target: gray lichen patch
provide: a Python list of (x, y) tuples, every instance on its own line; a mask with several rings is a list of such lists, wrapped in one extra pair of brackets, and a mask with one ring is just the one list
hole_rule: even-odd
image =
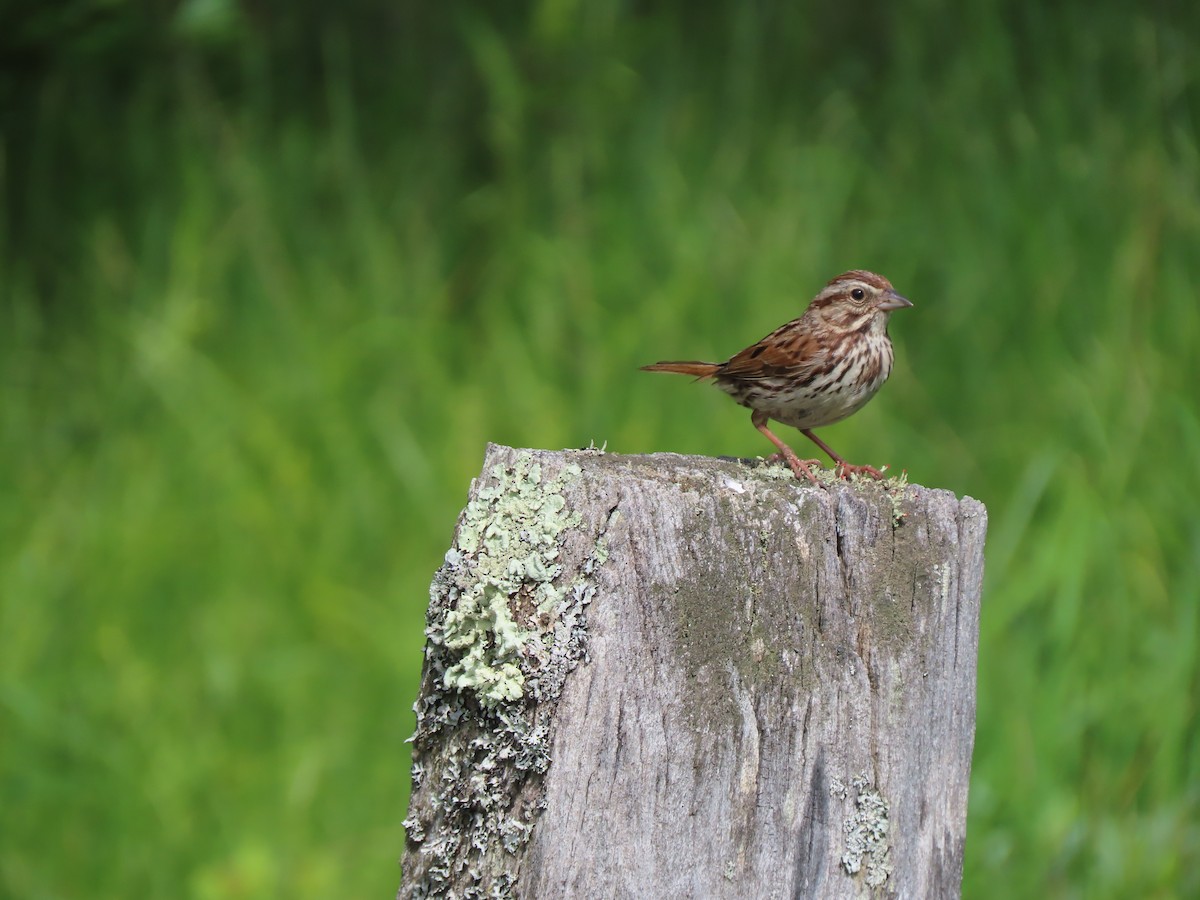
[(571, 511), (564, 493), (581, 472), (572, 462), (548, 478), (532, 454), (520, 453), (510, 465), (493, 465), (488, 482), (479, 485), (461, 517), (455, 542), (433, 580), (426, 633), (428, 640), (413, 746), (413, 795), (405, 825), (411, 847), (402, 896), (507, 897), (515, 883), (515, 854), (527, 840), (542, 806), (541, 777), (550, 765), (550, 716), (568, 673), (586, 654), (585, 609), (596, 590), (590, 577), (607, 556), (604, 532), (618, 517), (614, 508), (594, 541), (584, 543), (584, 558), (572, 560), (573, 578), (564, 577), (560, 556), (566, 536), (580, 525), (580, 515)]
[[(853, 779), (854, 807), (842, 824), (847, 846), (840, 860), (847, 875), (860, 876), (867, 887), (875, 888), (885, 884), (892, 870), (889, 813), (888, 804), (881, 794), (871, 783), (864, 773)], [(848, 797), (847, 787), (836, 777), (830, 788), (831, 795), (844, 799)]]

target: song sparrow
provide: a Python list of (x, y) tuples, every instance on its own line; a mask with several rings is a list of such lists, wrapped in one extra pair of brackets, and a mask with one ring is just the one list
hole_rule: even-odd
[(752, 423), (778, 450), (797, 478), (806, 477), (816, 485), (817, 481), (808, 466), (821, 464), (819, 460), (802, 460), (766, 426), (771, 419), (798, 428), (834, 460), (839, 477), (861, 472), (880, 479), (884, 474), (875, 467), (850, 465), (814, 434), (812, 429), (839, 422), (863, 407), (889, 377), (893, 363), (893, 349), (886, 329), (891, 312), (913, 304), (897, 293), (887, 279), (870, 271), (854, 270), (835, 277), (813, 300), (802, 316), (786, 324), (723, 363), (668, 361), (645, 366), (642, 370), (681, 373), (715, 381), (716, 385), (752, 411)]

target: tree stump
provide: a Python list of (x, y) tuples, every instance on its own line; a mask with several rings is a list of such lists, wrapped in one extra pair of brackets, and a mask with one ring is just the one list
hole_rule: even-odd
[(944, 898), (960, 894), (975, 707), (976, 664), (986, 511), (978, 501), (899, 482), (812, 485), (795, 481), (787, 467), (666, 454), (625, 456), (593, 451), (541, 452), (492, 445), (431, 590), (425, 666), (416, 711), (411, 798), (399, 896), (562, 898)]

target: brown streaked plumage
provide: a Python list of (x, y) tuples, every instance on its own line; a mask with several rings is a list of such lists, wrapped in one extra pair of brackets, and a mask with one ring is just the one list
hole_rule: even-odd
[(850, 465), (814, 434), (812, 429), (839, 422), (864, 406), (890, 376), (894, 352), (886, 329), (891, 312), (913, 305), (897, 293), (887, 279), (870, 271), (852, 270), (832, 279), (810, 304), (801, 317), (787, 323), (723, 363), (691, 361), (660, 362), (642, 367), (645, 371), (663, 371), (714, 379), (716, 385), (752, 411), (752, 423), (777, 448), (796, 476), (818, 483), (809, 466), (820, 461), (802, 460), (766, 426), (772, 420), (798, 428), (834, 460), (840, 476), (861, 472), (880, 479), (883, 473), (874, 467)]

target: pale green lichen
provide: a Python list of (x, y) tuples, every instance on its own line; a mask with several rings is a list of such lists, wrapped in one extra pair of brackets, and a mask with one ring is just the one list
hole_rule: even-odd
[(444, 671), (444, 687), (473, 693), (485, 706), (523, 697), (525, 676), (519, 663), (523, 648), (539, 635), (536, 630), (521, 626), (514, 618), (513, 601), (525, 596), (542, 613), (560, 605), (564, 591), (553, 583), (558, 573), (559, 538), (564, 531), (579, 524), (579, 516), (568, 511), (561, 489), (581, 472), (576, 464), (566, 464), (556, 477), (543, 483), (541, 465), (523, 453), (511, 469), (494, 465), (491, 484), (480, 488), (464, 512), (454, 548), (447, 556), (447, 564), (458, 571), (455, 580), (461, 590), (442, 621), (433, 623), (426, 631), (431, 641), (457, 653), (457, 659)]
[(897, 527), (901, 524), (906, 514), (903, 510), (903, 503), (907, 498), (909, 484), (906, 470), (902, 470), (899, 476), (891, 477), (884, 482), (884, 490), (891, 503), (892, 509), (892, 515), (891, 519), (893, 528)]
[(484, 589), (482, 597), (475, 597), (468, 603), (448, 612), (443, 626), (442, 639), (447, 648), (466, 652), (444, 673), (443, 680), (447, 688), (474, 691), (484, 704), (519, 699), (523, 694), (524, 675), (514, 661), (527, 635), (512, 618), (508, 596), (490, 586)]
[[(865, 774), (861, 774), (851, 782), (855, 792), (854, 809), (842, 823), (846, 839), (846, 850), (840, 859), (847, 874), (854, 876), (862, 872), (865, 884), (872, 888), (882, 886), (891, 873), (889, 806), (882, 795), (871, 783)], [(839, 779), (834, 779), (830, 794), (844, 798), (848, 795), (846, 789)]]
[[(608, 558), (608, 549), (607, 542), (603, 536), (597, 540), (593, 555), (597, 565), (603, 564)], [(610, 523), (615, 522), (618, 515), (614, 510)]]
[(582, 472), (574, 463), (565, 464), (554, 477), (546, 477), (532, 453), (522, 451), (509, 466), (495, 465), (462, 514), (456, 540), (431, 585), (425, 669), (414, 737), (413, 797), (405, 827), (420, 859), (413, 873), (410, 896), (510, 897), (515, 883), (514, 854), (527, 841), (545, 800), (539, 795), (540, 779), (550, 765), (551, 716), (568, 674), (586, 655), (587, 632), (584, 611), (596, 592), (592, 573), (608, 556), (605, 532), (619, 519), (615, 507), (600, 524), (591, 547), (571, 542), (570, 566), (576, 576), (565, 579), (559, 558), (570, 531), (580, 525), (580, 516), (570, 510), (563, 492)]

